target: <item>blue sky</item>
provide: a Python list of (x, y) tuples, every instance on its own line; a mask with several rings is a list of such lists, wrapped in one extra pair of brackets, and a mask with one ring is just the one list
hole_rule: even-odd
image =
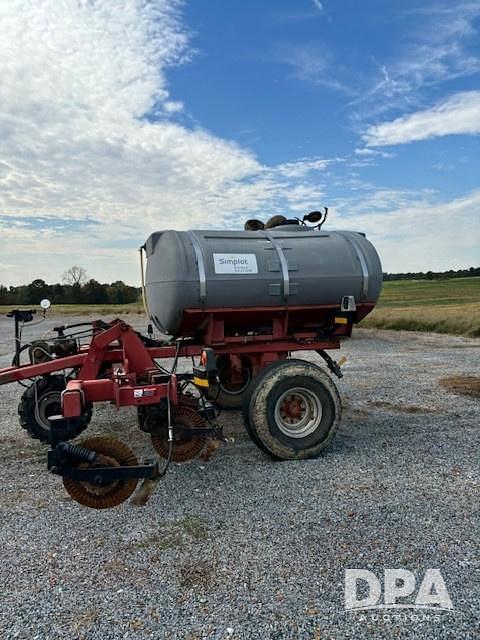
[[(169, 74), (170, 90), (189, 107), (185, 124), (201, 124), (217, 134), (252, 149), (262, 162), (269, 164), (292, 161), (301, 156), (356, 158), (355, 150), (363, 148), (362, 135), (370, 125), (426, 108), (457, 92), (479, 89), (480, 21), (480, 3), (465, 3), (464, 13), (457, 12), (455, 3), (424, 2), (344, 1), (316, 3), (312, 1), (226, 2), (219, 0), (202, 0), (185, 5), (185, 20), (194, 35), (193, 44), (198, 50), (191, 63), (172, 70)], [(361, 169), (362, 176), (386, 186), (397, 188), (439, 189), (445, 196), (454, 197), (479, 186), (479, 166), (480, 139), (478, 135), (434, 138), (414, 144), (390, 145), (384, 151), (392, 154), (392, 158)], [(415, 54), (423, 49), (427, 56), (432, 50), (439, 58), (430, 70), (431, 59), (417, 60)], [(406, 70), (398, 81), (393, 74), (403, 64)], [(456, 19), (459, 23), (455, 31), (452, 24)], [(396, 95), (394, 84), (397, 80), (399, 86)]]
[(94, 0), (90, 2), (43, 0), (28, 5), (20, 0), (6, 0), (0, 7), (0, 37), (4, 43), (0, 71), (0, 284), (18, 284), (39, 277), (55, 282), (72, 263), (84, 266), (92, 278), (138, 283), (137, 248), (151, 231), (166, 228), (241, 226), (246, 217), (266, 218), (275, 213), (298, 215), (327, 204), (330, 208), (329, 226), (366, 231), (379, 250), (386, 271), (460, 268), (480, 264), (480, 82), (480, 1), (438, 2), (335, 1), (171, 0)]

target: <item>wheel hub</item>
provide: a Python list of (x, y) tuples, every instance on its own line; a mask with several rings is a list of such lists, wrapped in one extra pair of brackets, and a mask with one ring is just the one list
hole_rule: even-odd
[(52, 391), (44, 394), (40, 397), (38, 403), (35, 408), (35, 416), (39, 424), (48, 429), (51, 427), (49, 418), (54, 415), (57, 415), (61, 413), (61, 391)]
[(304, 438), (310, 435), (317, 429), (322, 417), (322, 407), (318, 396), (308, 389), (297, 387), (284, 392), (278, 399), (275, 406), (275, 422), (281, 432), (287, 436), (293, 438)]
[(299, 419), (305, 412), (306, 407), (302, 399), (296, 396), (291, 396), (285, 400), (280, 408), (281, 417), (293, 423)]

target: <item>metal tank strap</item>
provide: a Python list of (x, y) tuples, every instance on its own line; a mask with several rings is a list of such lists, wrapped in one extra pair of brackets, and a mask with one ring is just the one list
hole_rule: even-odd
[(334, 231), (333, 233), (340, 235), (346, 240), (352, 244), (354, 248), (360, 263), (362, 271), (362, 298), (366, 298), (368, 293), (369, 275), (368, 267), (365, 255), (360, 245), (351, 235), (347, 236), (340, 232)]
[(205, 264), (202, 249), (200, 244), (198, 240), (193, 231), (189, 230), (188, 229), (187, 233), (193, 246), (197, 263), (199, 275), (200, 295), (200, 301), (205, 303), (206, 297), (206, 275)]
[(282, 272), (283, 282), (283, 297), (287, 300), (290, 295), (290, 281), (288, 269), (288, 264), (284, 254), (282, 248), (275, 238), (271, 235), (269, 231), (263, 231), (263, 235), (267, 238), (275, 249), (277, 253), (280, 263)]

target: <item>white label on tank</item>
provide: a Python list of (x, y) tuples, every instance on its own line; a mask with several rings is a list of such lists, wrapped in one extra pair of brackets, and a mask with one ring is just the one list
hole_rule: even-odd
[(235, 253), (229, 254), (225, 253), (213, 253), (215, 273), (220, 274), (258, 274), (258, 268), (255, 254), (241, 254)]

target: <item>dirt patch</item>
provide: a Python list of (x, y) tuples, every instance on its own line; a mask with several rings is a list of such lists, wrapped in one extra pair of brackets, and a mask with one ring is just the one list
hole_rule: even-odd
[(370, 412), (366, 408), (360, 407), (356, 407), (348, 406), (344, 411), (343, 415), (351, 418), (357, 420), (368, 418), (370, 416)]
[(439, 380), (439, 384), (444, 388), (453, 393), (465, 395), (475, 398), (480, 398), (480, 377), (476, 376), (451, 376)]
[(415, 405), (410, 405), (396, 404), (385, 401), (369, 401), (368, 405), (378, 408), (396, 412), (413, 414), (430, 413), (434, 412), (434, 409), (426, 407)]
[(208, 589), (215, 580), (216, 574), (216, 561), (193, 561), (187, 563), (180, 567), (179, 574), (179, 582), (181, 587), (188, 589)]
[(169, 549), (182, 547), (189, 543), (201, 542), (208, 539), (208, 531), (205, 521), (201, 518), (197, 516), (191, 515), (170, 523), (166, 523), (157, 531), (152, 533), (148, 536), (140, 541), (136, 541), (131, 545), (134, 549), (163, 551)]
[(97, 623), (99, 614), (92, 606), (82, 611), (73, 613), (70, 621), (71, 629), (75, 636), (81, 638), (85, 637), (85, 632), (91, 631)]
[(5, 436), (0, 438), (0, 449), (2, 452), (2, 459), (4, 462), (9, 461), (16, 461), (31, 462), (35, 463), (40, 462), (45, 462), (46, 458), (47, 448), (35, 440), (27, 440), (14, 437)]

